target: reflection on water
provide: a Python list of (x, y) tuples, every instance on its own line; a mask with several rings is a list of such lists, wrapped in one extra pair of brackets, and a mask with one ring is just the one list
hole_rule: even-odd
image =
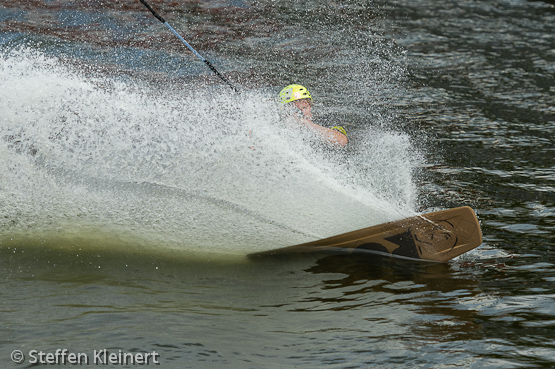
[[(410, 348), (433, 344), (435, 332), (441, 331), (445, 336), (440, 342), (481, 337), (474, 320), (477, 312), (453, 301), (457, 298), (481, 299), (476, 276), (463, 270), (454, 272), (447, 264), (410, 264), (381, 259), (339, 256), (266, 259), (262, 261), (228, 260), (209, 260), (191, 255), (144, 255), (130, 252), (77, 250), (69, 251), (53, 247), (3, 250), (3, 279), (7, 281), (11, 309), (34, 312), (24, 320), (11, 321), (5, 328), (17, 331), (16, 340), (2, 347), (2, 353), (15, 345), (39, 346), (44, 350), (53, 350), (60, 341), (76, 350), (97, 346), (126, 350), (139, 346), (141, 350), (154, 349), (159, 352), (165, 364), (186, 360), (196, 367), (210, 366), (257, 367), (268, 365), (299, 365), (317, 367), (329, 361), (344, 365), (354, 362), (363, 365), (372, 360), (386, 364), (394, 355), (408, 361), (421, 355)], [(435, 354), (430, 360), (448, 361), (442, 354)], [(148, 321), (149, 333), (144, 332)]]

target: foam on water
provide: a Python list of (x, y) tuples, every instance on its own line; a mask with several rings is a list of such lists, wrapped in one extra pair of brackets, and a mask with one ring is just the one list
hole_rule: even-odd
[(210, 250), (220, 252), (246, 253), (304, 242), (411, 215), (416, 196), (413, 173), (419, 159), (405, 134), (369, 127), (352, 147), (342, 152), (313, 145), (310, 138), (285, 126), (275, 96), (255, 91), (235, 95), (226, 90), (197, 86), (181, 86), (174, 90), (152, 86), (140, 81), (124, 81), (100, 75), (88, 76), (79, 68), (65, 65), (58, 60), (25, 48), (17, 50), (2, 50), (0, 56), (0, 173), (0, 239), (20, 234), (73, 239), (91, 233), (147, 246), (164, 246), (188, 250)]

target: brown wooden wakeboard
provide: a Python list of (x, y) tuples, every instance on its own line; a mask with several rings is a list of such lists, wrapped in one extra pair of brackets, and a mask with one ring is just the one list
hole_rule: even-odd
[(326, 251), (366, 252), (406, 259), (413, 259), (425, 261), (445, 262), (477, 247), (482, 243), (482, 235), (479, 223), (473, 210), (469, 207), (460, 207), (407, 218), (370, 227), (307, 243), (252, 254), (248, 257), (266, 256), (271, 255)]

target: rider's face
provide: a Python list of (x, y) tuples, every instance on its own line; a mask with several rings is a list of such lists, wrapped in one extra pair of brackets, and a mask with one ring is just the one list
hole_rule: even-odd
[(311, 109), (311, 100), (309, 99), (301, 99), (293, 102), (296, 108), (300, 110), (306, 119), (307, 118), (312, 118)]

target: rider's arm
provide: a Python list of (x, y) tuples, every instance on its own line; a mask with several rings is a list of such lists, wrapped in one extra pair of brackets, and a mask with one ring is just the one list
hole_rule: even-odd
[(314, 123), (304, 119), (300, 121), (303, 125), (313, 132), (318, 136), (328, 143), (341, 147), (345, 146), (348, 142), (346, 131), (342, 127), (338, 126), (331, 128), (327, 128)]

